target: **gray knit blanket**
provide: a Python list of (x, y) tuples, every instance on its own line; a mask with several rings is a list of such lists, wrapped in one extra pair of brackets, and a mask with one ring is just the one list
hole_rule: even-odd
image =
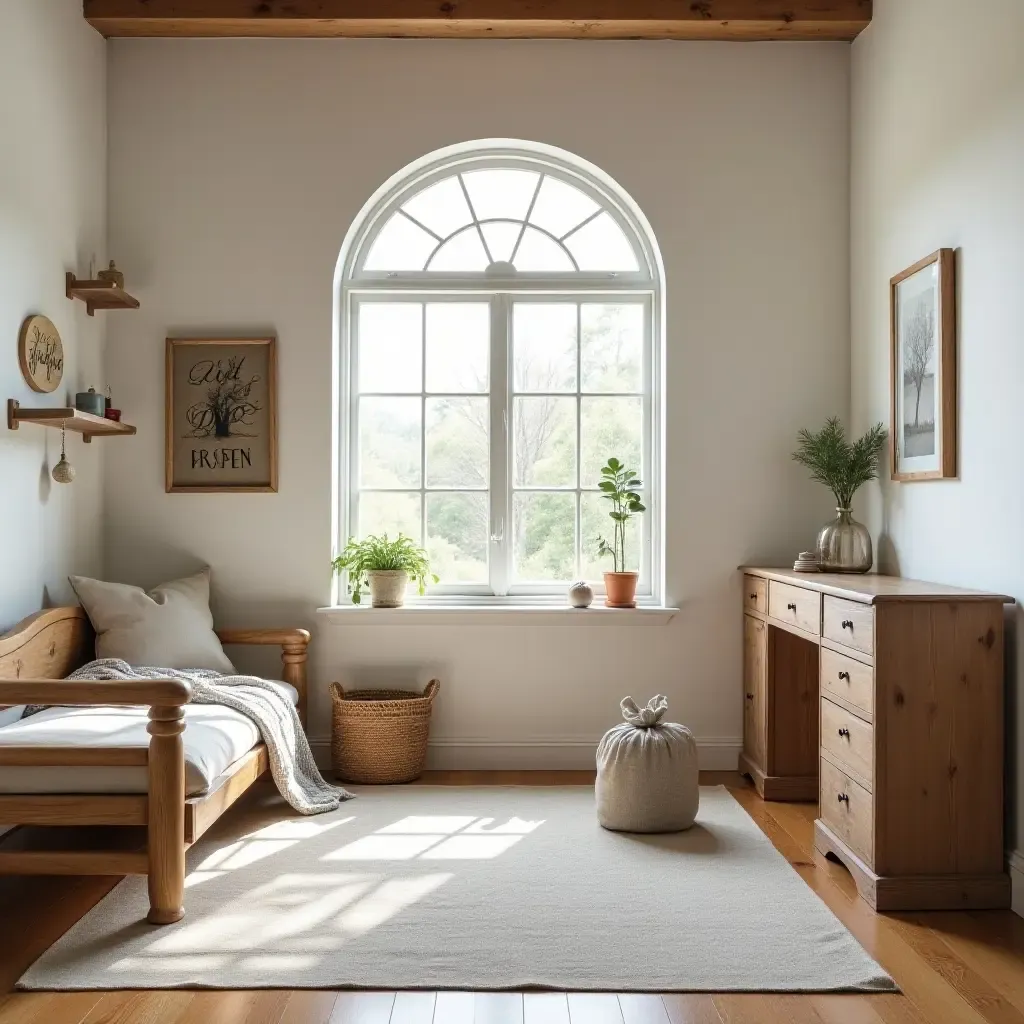
[(90, 662), (67, 677), (72, 680), (141, 680), (176, 679), (189, 683), (192, 690), (191, 703), (221, 705), (239, 712), (254, 722), (267, 748), (272, 777), (282, 796), (298, 813), (310, 815), (332, 811), (353, 794), (324, 780), (317, 767), (296, 709), (281, 687), (261, 678), (247, 675), (223, 675), (211, 670), (181, 670), (151, 667), (133, 667), (120, 659), (101, 659)]

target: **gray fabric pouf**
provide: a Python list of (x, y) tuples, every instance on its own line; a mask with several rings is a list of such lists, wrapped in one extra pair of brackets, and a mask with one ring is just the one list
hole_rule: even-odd
[(680, 724), (661, 722), (667, 710), (667, 698), (658, 694), (642, 709), (629, 696), (620, 703), (625, 722), (606, 733), (598, 746), (596, 789), (597, 814), (600, 825), (609, 830), (642, 833), (674, 832), (691, 828), (696, 817), (699, 800), (698, 765), (696, 742), (688, 729)]

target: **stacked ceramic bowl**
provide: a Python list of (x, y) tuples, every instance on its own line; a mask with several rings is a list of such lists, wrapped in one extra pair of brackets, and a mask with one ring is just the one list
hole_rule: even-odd
[(798, 572), (819, 572), (819, 565), (816, 553), (812, 551), (806, 551), (800, 553), (793, 566), (794, 570)]

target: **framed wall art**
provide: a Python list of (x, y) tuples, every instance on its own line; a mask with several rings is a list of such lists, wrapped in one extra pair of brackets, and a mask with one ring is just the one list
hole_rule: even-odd
[(166, 347), (166, 490), (171, 493), (239, 492), (277, 492), (276, 355), (275, 338), (225, 339), (167, 338)]
[(890, 379), (891, 424), (890, 437), (891, 479), (905, 481), (957, 478), (957, 361), (955, 251), (943, 248), (890, 279), (891, 366)]

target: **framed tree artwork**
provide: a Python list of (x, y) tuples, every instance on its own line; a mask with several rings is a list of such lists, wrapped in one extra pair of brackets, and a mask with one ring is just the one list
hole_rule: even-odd
[(173, 493), (239, 492), (277, 492), (276, 355), (274, 338), (224, 339), (168, 338), (166, 344), (166, 491)]
[(891, 479), (906, 481), (956, 478), (957, 474), (957, 369), (955, 252), (951, 249), (941, 249), (890, 279), (891, 368), (890, 379), (891, 425), (890, 435)]

